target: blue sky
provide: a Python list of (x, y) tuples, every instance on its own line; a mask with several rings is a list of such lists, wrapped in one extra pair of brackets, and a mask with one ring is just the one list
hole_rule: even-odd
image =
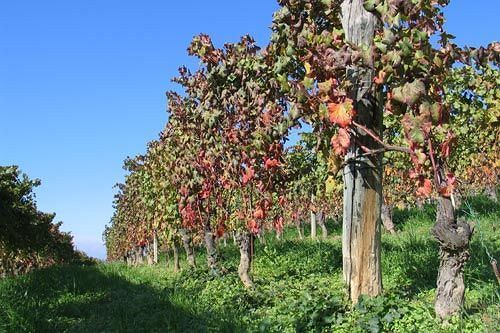
[[(122, 161), (127, 156), (142, 153), (147, 142), (156, 138), (167, 118), (165, 92), (175, 86), (170, 81), (181, 64), (196, 66), (196, 61), (186, 55), (186, 48), (193, 35), (203, 32), (210, 34), (218, 46), (227, 41), (237, 41), (240, 35), (251, 33), (262, 46), (267, 42), (272, 13), (277, 7), (274, 0), (256, 0), (252, 1), (228, 0), (207, 1), (195, 0), (175, 1), (59, 0), (31, 1), (5, 1), (0, 4), (0, 165), (16, 164), (32, 178), (40, 178), (43, 185), (36, 190), (40, 210), (57, 213), (57, 219), (64, 221), (63, 230), (72, 231), (77, 247), (93, 256), (104, 258), (105, 253), (100, 236), (112, 213), (113, 185), (123, 179)], [(446, 11), (448, 31), (457, 36), (457, 43), (478, 46), (499, 39), (499, 0), (454, 1)]]

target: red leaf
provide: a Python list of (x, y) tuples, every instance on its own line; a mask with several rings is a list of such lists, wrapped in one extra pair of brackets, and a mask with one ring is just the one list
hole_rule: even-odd
[(243, 180), (242, 178), (243, 185), (245, 185), (254, 177), (255, 173), (255, 172), (252, 166), (248, 167), (243, 175)]
[(449, 185), (454, 185), (456, 181), (456, 178), (453, 173), (448, 173), (447, 176), (447, 181)]
[(280, 234), (283, 229), (284, 225), (284, 220), (282, 216), (281, 216), (274, 218), (274, 226), (276, 230), (277, 230)]
[(428, 179), (424, 179), (420, 181), (419, 187), (416, 194), (421, 197), (428, 197), (432, 192), (432, 184), (430, 180)]
[(262, 121), (265, 126), (268, 126), (271, 122), (271, 116), (269, 112), (264, 112), (262, 116)]
[(446, 185), (441, 187), (439, 190), (439, 192), (442, 196), (446, 197), (450, 197), (453, 193), (455, 186), (456, 180), (455, 176), (451, 173), (448, 173), (446, 178)]
[(221, 238), (224, 235), (225, 231), (225, 226), (223, 224), (219, 224), (216, 231), (216, 236), (217, 238)]
[(331, 142), (332, 145), (336, 154), (340, 155), (344, 155), (347, 151), (350, 145), (350, 135), (346, 129), (342, 128), (340, 128), (338, 132), (335, 136), (332, 137)]
[(445, 141), (440, 145), (441, 155), (441, 156), (445, 158), (449, 156), (450, 155), (451, 147), (455, 140), (455, 136), (450, 132), (448, 132)]
[(265, 216), (264, 210), (260, 207), (257, 207), (253, 214), (253, 217), (256, 219), (263, 219)]
[(337, 124), (342, 127), (345, 127), (351, 124), (352, 119), (355, 113), (353, 108), (352, 99), (346, 98), (344, 102), (338, 103), (329, 103), (328, 106), (329, 116), (329, 120), (333, 123)]
[(440, 195), (444, 197), (450, 197), (453, 192), (454, 186), (445, 185), (447, 186), (442, 186), (439, 190)]
[(260, 229), (260, 228), (257, 222), (253, 219), (249, 221), (248, 220), (247, 226), (248, 230), (252, 233), (254, 234), (258, 234)]
[(409, 171), (409, 175), (410, 179), (415, 179), (419, 176), (418, 172), (414, 169), (412, 169)]
[(231, 130), (228, 135), (228, 138), (231, 143), (237, 143), (238, 141), (238, 136), (236, 131), (235, 130)]
[(204, 189), (200, 194), (200, 198), (203, 199), (205, 199), (209, 197), (211, 192), (209, 189)]
[(267, 169), (271, 169), (271, 168), (279, 166), (279, 161), (277, 159), (271, 158), (265, 158), (265, 168)]

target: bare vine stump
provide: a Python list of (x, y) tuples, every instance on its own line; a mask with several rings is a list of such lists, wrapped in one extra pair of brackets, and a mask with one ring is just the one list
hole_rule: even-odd
[[(343, 276), (347, 286), (350, 298), (356, 304), (361, 294), (373, 296), (379, 295), (382, 290), (382, 282), (380, 264), (380, 235), (382, 192), (382, 154), (376, 154), (369, 156), (364, 155), (360, 145), (373, 149), (379, 148), (378, 144), (363, 130), (355, 128), (356, 143), (353, 140), (346, 156), (346, 165), (343, 171), (344, 181), (343, 228), (342, 242), (343, 264)], [(352, 67), (347, 70), (347, 77), (353, 86), (348, 93), (354, 104), (354, 108), (357, 113), (355, 117), (356, 121), (367, 129), (380, 136), (382, 132), (382, 104), (380, 100), (380, 92), (376, 91), (373, 81), (375, 74), (368, 66)], [(350, 42), (359, 46), (371, 47), (373, 40), (375, 29), (379, 22), (376, 16), (364, 9), (364, 0), (344, 0), (341, 5), (342, 13), (342, 24), (346, 38)]]
[(382, 207), (381, 217), (382, 219), (382, 223), (385, 229), (391, 233), (391, 234), (395, 234), (395, 227), (393, 221), (393, 206), (391, 205), (383, 204)]
[(196, 263), (193, 246), (192, 246), (191, 242), (191, 238), (188, 232), (185, 228), (181, 228), (179, 231), (181, 236), (184, 249), (186, 253), (187, 262), (190, 267), (196, 267)]
[(469, 258), (469, 245), (473, 230), (470, 225), (464, 221), (456, 219), (454, 209), (450, 198), (440, 197), (437, 204), (437, 208), (436, 223), (432, 230), (433, 235), (435, 236), (440, 246), (439, 254), (440, 258), (440, 263), (438, 272), (436, 296), (435, 311), (439, 318), (444, 319), (450, 316), (458, 313), (463, 306), (464, 300), (465, 288), (463, 272), (464, 267)]
[(260, 228), (259, 233), (258, 231), (257, 237), (259, 241), (259, 244), (265, 245), (266, 243), (266, 239), (264, 233), (264, 229), (262, 228)]
[(297, 225), (297, 230), (299, 239), (302, 240), (304, 239), (304, 234), (303, 227), (301, 225)]
[(210, 273), (214, 274), (218, 274), (219, 273), (217, 248), (216, 249), (215, 239), (215, 235), (211, 230), (209, 226), (205, 226), (204, 240), (207, 253), (207, 262)]
[(423, 210), (424, 206), (424, 201), (422, 199), (418, 198), (416, 201), (416, 208), (420, 209), (418, 210)]
[(173, 254), (174, 266), (173, 268), (175, 273), (180, 271), (179, 255), (178, 246), (179, 245), (175, 244), (173, 246)]
[(142, 265), (143, 263), (142, 247), (137, 247), (136, 252), (136, 256), (135, 265)]
[(147, 253), (146, 246), (141, 246), (139, 249), (140, 264), (145, 264), (143, 263), (147, 262)]
[(281, 241), (283, 237), (283, 231), (280, 231), (276, 230), (276, 239), (279, 241)]
[(133, 257), (134, 255), (132, 251), (130, 250), (128, 251), (127, 252), (127, 258), (126, 256), (127, 264), (128, 266), (132, 266), (133, 264)]
[(492, 186), (487, 186), (484, 191), (485, 194), (488, 198), (494, 202), (498, 202), (498, 200), (496, 190), (496, 186), (494, 185), (490, 185)]
[(295, 221), (296, 226), (299, 239), (302, 240), (304, 239), (304, 231), (302, 221), (297, 217)]
[(148, 243), (148, 245), (144, 246), (143, 251), (143, 257), (148, 266), (152, 266), (153, 264), (153, 260), (151, 251), (151, 247)]
[(326, 227), (326, 222), (325, 224), (326, 217), (323, 211), (319, 211), (317, 215), (317, 222), (320, 227), (322, 231), (322, 239), (327, 239), (328, 235), (328, 231)]
[(248, 232), (244, 232), (242, 231), (237, 233), (236, 237), (240, 251), (240, 261), (238, 269), (238, 274), (242, 282), (247, 289), (253, 287), (253, 282), (251, 279), (249, 274), (251, 265), (252, 258), (251, 247), (251, 234)]

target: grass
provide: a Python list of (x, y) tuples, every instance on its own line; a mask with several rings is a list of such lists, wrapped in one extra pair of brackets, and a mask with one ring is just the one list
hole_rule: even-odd
[[(362, 299), (357, 307), (351, 307), (346, 298), (342, 281), (340, 231), (339, 225), (330, 221), (329, 229), (333, 234), (324, 242), (297, 241), (294, 228), (287, 229), (283, 241), (277, 241), (269, 234), (265, 245), (256, 242), (256, 256), (253, 266), (253, 275), (256, 286), (253, 290), (244, 290), (237, 276), (238, 252), (232, 244), (220, 248), (227, 274), (215, 278), (206, 272), (202, 250), (197, 258), (200, 268), (175, 274), (163, 263), (157, 266), (129, 267), (116, 263), (91, 266), (60, 266), (37, 271), (21, 277), (9, 278), (0, 281), (0, 332), (291, 332), (495, 332), (500, 325), (499, 289), (484, 247), (497, 259), (500, 239), (497, 231), (500, 214), (499, 206), (481, 197), (469, 200), (471, 209), (478, 212), (476, 218), (476, 229), (471, 246), (471, 259), (466, 268), (465, 276), (467, 286), (465, 306), (461, 315), (443, 325), (436, 320), (433, 313), (433, 302), (438, 263), (437, 244), (430, 235), (435, 210), (429, 206), (421, 210), (395, 212), (397, 235), (383, 234), (382, 259), (384, 294), (378, 298)], [(470, 210), (463, 210), (462, 215), (470, 214)]]

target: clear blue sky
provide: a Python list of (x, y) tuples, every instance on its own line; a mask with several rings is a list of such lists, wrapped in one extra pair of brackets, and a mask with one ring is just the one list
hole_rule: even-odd
[[(122, 161), (127, 156), (144, 152), (146, 142), (156, 138), (167, 118), (165, 92), (175, 86), (169, 81), (181, 64), (196, 65), (194, 59), (188, 57), (185, 50), (192, 36), (201, 32), (210, 34), (218, 46), (227, 41), (236, 41), (241, 34), (251, 33), (262, 46), (267, 42), (272, 13), (277, 6), (275, 0), (233, 1), (225, 0), (144, 1), (116, 0), (31, 0), (27, 1), (3, 1), (0, 5), (0, 165), (17, 164), (32, 178), (40, 178), (43, 185), (36, 190), (40, 210), (57, 213), (57, 219), (64, 221), (63, 230), (72, 231), (77, 247), (93, 256), (104, 258), (105, 254), (101, 234), (112, 213), (113, 185), (123, 179)], [(457, 36), (457, 43), (477, 46), (498, 39), (500, 8), (498, 0), (454, 0), (447, 11), (448, 31)]]

